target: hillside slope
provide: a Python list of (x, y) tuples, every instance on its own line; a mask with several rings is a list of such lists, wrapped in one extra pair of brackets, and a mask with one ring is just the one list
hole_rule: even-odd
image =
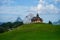
[(25, 24), (11, 31), (3, 33), (4, 34), (0, 34), (0, 40), (60, 40), (60, 25), (56, 25), (44, 24)]

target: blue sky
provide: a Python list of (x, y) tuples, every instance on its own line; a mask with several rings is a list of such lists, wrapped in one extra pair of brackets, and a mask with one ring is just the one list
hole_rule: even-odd
[(17, 17), (21, 17), (24, 21), (25, 20), (25, 16), (30, 14), (31, 13), (34, 15), (38, 14), (36, 13), (38, 12), (40, 16), (44, 21), (44, 22), (48, 22), (49, 20), (53, 22), (56, 21), (60, 20), (60, 0), (0, 0), (0, 22), (14, 21), (15, 21)]

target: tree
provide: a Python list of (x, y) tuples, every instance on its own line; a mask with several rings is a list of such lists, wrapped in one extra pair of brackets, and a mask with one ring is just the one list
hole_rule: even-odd
[(49, 20), (49, 24), (52, 24), (51, 20), (50, 22)]
[(13, 26), (11, 22), (5, 22), (7, 23), (3, 23), (1, 26), (2, 28), (0, 29), (5, 28), (3, 30), (7, 31), (13, 27), (11, 26)]
[(5, 31), (3, 27), (0, 26), (0, 33), (3, 33)]
[(19, 26), (23, 25), (23, 22), (14, 22), (13, 24), (13, 28), (15, 28)]
[(2, 33), (6, 31), (12, 30), (12, 29), (17, 27), (23, 25), (23, 22), (19, 16), (16, 21), (12, 23), (10, 22), (2, 23), (4, 24), (0, 25), (0, 33)]

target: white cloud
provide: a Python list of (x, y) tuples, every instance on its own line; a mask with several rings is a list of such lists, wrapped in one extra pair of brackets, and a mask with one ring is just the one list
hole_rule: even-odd
[[(31, 6), (29, 7), (29, 6), (21, 6), (21, 5), (17, 5), (17, 6), (11, 6), (11, 4), (14, 4), (15, 2), (14, 0), (0, 0), (0, 3), (1, 1), (4, 1), (2, 2), (3, 5), (2, 6), (0, 6), (0, 14), (14, 14), (14, 15), (24, 15), (22, 17), (24, 16), (25, 17), (28, 13), (37, 13), (37, 12), (41, 14), (46, 14), (47, 13), (49, 14), (50, 13), (51, 14), (51, 13), (60, 13), (60, 9), (58, 9), (55, 5), (52, 4), (48, 4), (49, 3), (43, 0), (39, 0), (39, 3), (37, 4), (37, 6)], [(56, 0), (53, 1), (57, 3), (58, 1)], [(4, 15), (3, 16), (2, 18), (6, 18)], [(8, 17), (9, 15), (7, 15), (7, 18), (10, 18)], [(14, 16), (12, 15), (12, 17), (10, 16), (12, 18)], [(0, 17), (1, 18), (1, 17)], [(44, 18), (44, 17), (43, 17)], [(46, 17), (47, 18), (47, 17)], [(10, 19), (9, 19), (10, 20)], [(45, 20), (46, 20), (46, 19)]]
[(51, 4), (49, 4), (43, 0), (40, 0), (38, 5), (36, 7), (32, 7), (31, 9), (37, 12), (38, 10), (38, 13), (60, 13), (60, 9), (58, 9), (55, 5)]
[(4, 13), (11, 14), (20, 14), (18, 13), (22, 14), (20, 13), (27, 11), (28, 7), (20, 6), (1, 6), (0, 9), (0, 13)]
[[(0, 13), (4, 13), (13, 14), (19, 14), (24, 13), (22, 14), (27, 13), (27, 11), (29, 11), (35, 13), (33, 12), (45, 13), (59, 13), (60, 12), (60, 8), (59, 10), (55, 5), (51, 4), (47, 5), (49, 4), (43, 0), (39, 0), (39, 4), (38, 2), (37, 6), (33, 6), (27, 7), (29, 6), (7, 6), (5, 5), (0, 7)], [(15, 2), (14, 1), (14, 0), (0, 0), (1, 1), (3, 1), (4, 5), (6, 2), (8, 5)], [(55, 0), (55, 1), (56, 1), (57, 0)], [(28, 13), (29, 13), (30, 12), (28, 12)]]

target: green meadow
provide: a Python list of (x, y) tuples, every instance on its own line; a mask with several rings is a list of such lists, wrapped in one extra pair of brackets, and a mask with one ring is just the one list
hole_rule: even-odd
[(48, 24), (43, 24), (38, 23), (34, 24), (25, 24), (21, 26), (19, 26), (19, 27), (12, 30), (4, 33), (0, 33), (0, 40), (60, 40), (60, 25), (56, 25)]

